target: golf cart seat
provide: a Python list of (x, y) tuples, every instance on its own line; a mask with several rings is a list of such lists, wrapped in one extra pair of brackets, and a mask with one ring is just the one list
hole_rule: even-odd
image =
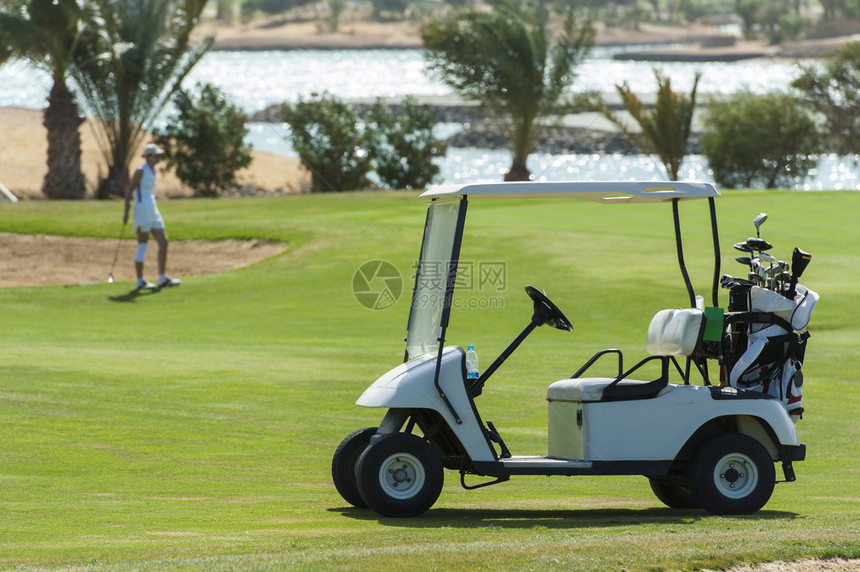
[[(608, 349), (597, 353), (578, 371), (571, 378), (555, 382), (549, 387), (547, 397), (548, 401), (565, 401), (588, 402), (646, 399), (655, 397), (667, 388), (669, 379), (669, 363), (674, 364), (685, 384), (689, 382), (689, 366), (685, 374), (675, 357), (690, 357), (701, 348), (706, 321), (703, 310), (695, 308), (682, 309), (669, 309), (658, 312), (651, 321), (646, 338), (646, 349), (651, 355), (627, 371), (623, 371), (623, 356), (619, 349)], [(618, 375), (614, 377), (580, 377), (603, 356), (611, 353), (618, 355)], [(654, 360), (661, 361), (661, 375), (653, 381), (643, 381), (629, 378), (637, 369)]]

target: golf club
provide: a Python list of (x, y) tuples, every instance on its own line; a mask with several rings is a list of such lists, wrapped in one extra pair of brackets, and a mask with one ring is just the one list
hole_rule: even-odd
[(745, 242), (740, 242), (733, 245), (734, 248), (739, 251), (748, 253), (752, 253), (753, 249)]
[(775, 283), (779, 285), (776, 289), (777, 292), (784, 294), (786, 293), (786, 285), (790, 282), (791, 274), (787, 272), (783, 271), (776, 275), (774, 279)]
[(750, 249), (756, 251), (761, 252), (769, 250), (773, 248), (772, 244), (765, 240), (758, 238), (751, 238), (753, 237), (747, 239), (746, 244)]
[(109, 276), (107, 282), (112, 284), (114, 281), (113, 272), (118, 259), (118, 256), (124, 235), (124, 233), (127, 223), (124, 223), (121, 230), (119, 237), (112, 264), (109, 272)]
[(785, 295), (790, 299), (795, 299), (797, 282), (810, 262), (812, 257), (812, 255), (803, 251), (797, 247), (795, 247), (793, 252), (791, 265), (792, 273), (788, 291)]
[(759, 252), (759, 259), (761, 263), (769, 263), (769, 269), (765, 270), (762, 265), (763, 271), (767, 279), (766, 282), (766, 286), (771, 289), (773, 285), (772, 280), (774, 263), (777, 262), (777, 259), (771, 255), (765, 252)]
[(756, 226), (757, 237), (760, 237), (760, 226), (766, 221), (768, 217), (767, 213), (761, 213), (755, 217), (754, 222), (755, 228)]

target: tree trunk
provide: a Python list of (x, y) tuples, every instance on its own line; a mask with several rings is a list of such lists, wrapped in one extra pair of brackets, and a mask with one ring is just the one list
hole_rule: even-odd
[(107, 177), (99, 182), (96, 199), (124, 198), (129, 181), (129, 170), (127, 165), (118, 166), (109, 164)]
[(81, 144), (79, 128), (83, 120), (79, 115), (73, 94), (68, 90), (64, 77), (59, 77), (55, 79), (48, 98), (48, 107), (43, 114), (43, 123), (47, 130), (48, 145), (47, 160), (48, 171), (43, 182), (42, 192), (48, 199), (83, 199), (85, 195), (85, 180), (81, 170)]
[(505, 174), (504, 179), (506, 181), (529, 181), (531, 176), (530, 172), (526, 166), (526, 159), (524, 158), (515, 157), (509, 172)]

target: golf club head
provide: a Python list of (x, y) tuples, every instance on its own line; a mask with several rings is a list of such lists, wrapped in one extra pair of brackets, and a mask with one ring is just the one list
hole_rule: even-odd
[(776, 263), (777, 259), (771, 255), (766, 252), (760, 252), (758, 259), (763, 263), (767, 263), (772, 265)]
[(114, 278), (113, 278), (112, 274), (108, 277), (107, 282), (111, 284), (114, 282)]
[(746, 240), (746, 245), (753, 250), (758, 251), (766, 251), (772, 249), (772, 244), (765, 240), (759, 238), (751, 237)]
[(747, 266), (751, 266), (752, 260), (749, 256), (743, 256), (741, 257), (736, 257), (735, 259), (737, 262)]
[(757, 237), (760, 237), (760, 226), (766, 221), (768, 217), (767, 213), (761, 213), (755, 217), (754, 222), (755, 228), (756, 226)]
[(793, 253), (791, 266), (792, 270), (792, 274), (788, 291), (784, 295), (790, 299), (794, 299), (796, 295), (796, 288), (798, 280), (805, 270), (811, 260), (812, 255), (803, 251), (797, 247), (795, 247)]
[(799, 279), (811, 261), (812, 255), (803, 251), (795, 246), (793, 253), (791, 267), (793, 270), (793, 274), (794, 278)]
[(753, 252), (753, 249), (749, 247), (747, 243), (745, 242), (740, 242), (733, 245), (734, 248), (739, 251), (744, 252), (750, 253)]

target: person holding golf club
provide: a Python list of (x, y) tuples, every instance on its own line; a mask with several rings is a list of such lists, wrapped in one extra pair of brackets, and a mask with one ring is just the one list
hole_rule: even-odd
[[(147, 144), (143, 152), (144, 163), (135, 170), (125, 195), (123, 225), (127, 224), (132, 201), (134, 202), (133, 215), (133, 223), (137, 238), (137, 248), (135, 258), (135, 265), (137, 277), (137, 289), (142, 290), (152, 290), (157, 288), (177, 286), (181, 281), (167, 276), (166, 268), (168, 241), (163, 220), (157, 206), (154, 191), (156, 186), (157, 166), (164, 152), (161, 148), (154, 144)], [(144, 262), (150, 234), (155, 239), (158, 245), (157, 261), (159, 274), (156, 285), (146, 280), (143, 276)]]

